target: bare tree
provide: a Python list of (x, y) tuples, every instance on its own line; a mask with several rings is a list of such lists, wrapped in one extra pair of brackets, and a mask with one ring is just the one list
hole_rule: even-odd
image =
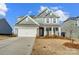
[(72, 39), (72, 35), (75, 29), (75, 25), (73, 21), (69, 23), (68, 23), (65, 28), (64, 28), (66, 32), (69, 32), (69, 37), (72, 43), (73, 43), (74, 40)]

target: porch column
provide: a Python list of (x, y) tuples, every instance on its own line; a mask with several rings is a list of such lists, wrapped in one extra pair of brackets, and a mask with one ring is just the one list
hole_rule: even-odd
[(59, 27), (59, 36), (61, 36), (61, 27)]
[(46, 27), (44, 27), (44, 36), (46, 36)]
[(37, 28), (37, 36), (39, 36), (39, 28)]
[(53, 26), (52, 28), (52, 35), (54, 35)]

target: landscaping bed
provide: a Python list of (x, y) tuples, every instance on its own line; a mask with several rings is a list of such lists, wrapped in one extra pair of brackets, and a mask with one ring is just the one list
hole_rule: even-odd
[(79, 44), (75, 43), (67, 42), (63, 44), (65, 46), (69, 48), (79, 49)]

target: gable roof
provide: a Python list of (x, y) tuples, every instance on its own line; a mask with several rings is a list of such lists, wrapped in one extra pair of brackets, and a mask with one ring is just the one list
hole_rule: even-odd
[(0, 19), (0, 34), (12, 34), (12, 28), (11, 27), (8, 23), (5, 18), (1, 18), (3, 19)]
[[(30, 23), (35, 24), (39, 26), (39, 24), (45, 23), (44, 22), (43, 20), (42, 23), (37, 19), (40, 18), (55, 18), (53, 17), (58, 18), (60, 17), (56, 14), (56, 13), (51, 10), (47, 8), (46, 8), (43, 10), (37, 15), (36, 16), (34, 15), (27, 16), (27, 15), (19, 17), (17, 23), (16, 21), (16, 25), (19, 24), (32, 24)], [(30, 19), (27, 23), (26, 19), (29, 18)]]
[[(46, 8), (40, 12), (36, 17), (44, 17), (45, 18), (45, 17), (53, 17), (53, 16), (57, 18), (59, 18), (59, 16), (51, 10), (49, 8)], [(50, 14), (52, 14), (51, 16)], [(50, 15), (50, 16), (49, 15)]]
[(23, 16), (18, 17), (18, 19), (16, 23), (17, 25), (19, 23), (27, 17), (27, 15)]
[(70, 17), (66, 20), (64, 22), (71, 20), (75, 20), (73, 21), (79, 20), (79, 18), (78, 20), (79, 16), (75, 17)]
[[(21, 24), (33, 24), (40, 25), (34, 20), (32, 20), (34, 19), (29, 16), (24, 16), (23, 19), (22, 17), (20, 21), (16, 23), (16, 25)], [(28, 18), (28, 19), (27, 20), (27, 18)]]
[(53, 12), (51, 10), (48, 14), (47, 12), (47, 16), (46, 14), (45, 17), (50, 17), (50, 18), (54, 17), (59, 18), (59, 16)]
[[(20, 22), (24, 19), (27, 18), (27, 15), (23, 16), (18, 17), (16, 24), (19, 22)], [(31, 18), (35, 18), (35, 16), (34, 15), (30, 15)]]
[(49, 9), (46, 8), (43, 10), (37, 15), (35, 16), (37, 17), (44, 13), (44, 12)]

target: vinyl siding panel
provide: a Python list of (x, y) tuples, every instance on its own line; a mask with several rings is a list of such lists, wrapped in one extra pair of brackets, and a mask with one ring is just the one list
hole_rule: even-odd
[(10, 25), (9, 25), (5, 19), (0, 19), (0, 34), (12, 34), (12, 29)]
[[(73, 30), (71, 38), (72, 37), (74, 39), (79, 39), (79, 28), (76, 24), (77, 24), (76, 20), (68, 20), (70, 21), (66, 21), (63, 25), (62, 28), (62, 32), (65, 32), (66, 33), (66, 37), (70, 37), (70, 32), (69, 30), (72, 28)], [(69, 24), (74, 24), (73, 26)]]

